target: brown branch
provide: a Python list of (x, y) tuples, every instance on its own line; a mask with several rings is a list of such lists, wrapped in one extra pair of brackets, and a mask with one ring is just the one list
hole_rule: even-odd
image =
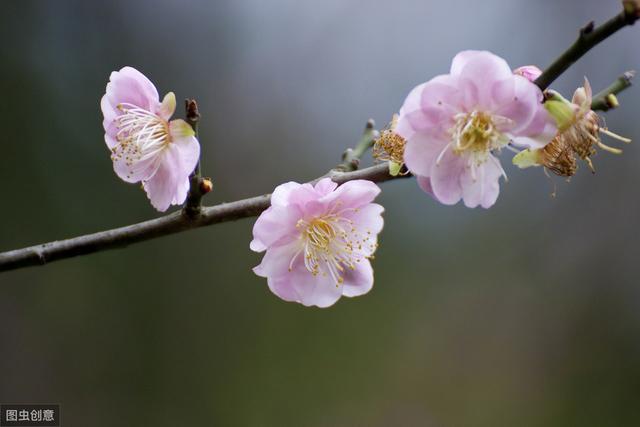
[[(158, 218), (123, 227), (68, 239), (41, 244), (21, 249), (0, 253), (0, 271), (6, 271), (30, 266), (41, 265), (59, 260), (111, 249), (125, 247), (131, 244), (187, 230), (239, 219), (256, 216), (269, 207), (270, 203), (270, 194), (264, 195), (208, 207), (203, 207), (199, 215), (192, 217), (181, 211)], [(389, 175), (387, 163), (383, 163), (365, 169), (348, 172), (333, 171), (328, 175), (338, 184), (357, 179), (365, 179), (377, 182), (387, 181), (396, 178)]]
[(593, 21), (580, 30), (579, 36), (575, 43), (559, 57), (535, 80), (535, 84), (539, 86), (543, 91), (573, 64), (592, 48), (619, 30), (628, 25), (633, 25), (640, 15), (640, 7), (637, 2), (625, 1), (623, 11), (600, 26), (596, 28)]
[[(190, 187), (183, 211), (189, 218), (194, 218), (200, 215), (202, 207), (202, 198), (208, 187), (204, 186), (204, 180), (201, 176), (201, 162), (199, 158), (194, 170), (189, 177)], [(197, 103), (195, 99), (185, 99), (186, 120), (193, 129), (197, 139), (198, 137), (198, 124), (200, 119), (200, 115)]]
[[(203, 184), (198, 166), (192, 176), (190, 196), (185, 209), (159, 218), (128, 226), (73, 238), (0, 253), (0, 272), (30, 266), (41, 265), (54, 261), (92, 253), (109, 249), (124, 247), (131, 244), (191, 229), (243, 218), (257, 216), (270, 205), (270, 194), (209, 207), (201, 207), (198, 183)], [(578, 40), (549, 67), (543, 73), (535, 82), (543, 90), (584, 54), (600, 42), (627, 25), (632, 25), (640, 16), (640, 6), (638, 0), (623, 0), (624, 11), (596, 29), (592, 22), (581, 30)], [(366, 169), (350, 171), (357, 168), (359, 157), (371, 146), (375, 133), (372, 123), (367, 126), (364, 135), (356, 149), (347, 151), (343, 163), (328, 174), (337, 184), (357, 179), (364, 179), (380, 182), (402, 177), (389, 175), (387, 162)], [(198, 118), (197, 105), (194, 100), (187, 100), (187, 118), (195, 130)]]

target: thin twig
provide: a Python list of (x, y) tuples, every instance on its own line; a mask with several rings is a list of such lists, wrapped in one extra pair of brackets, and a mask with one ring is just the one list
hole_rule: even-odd
[(545, 90), (557, 78), (562, 74), (574, 63), (593, 47), (627, 25), (633, 25), (638, 18), (638, 9), (633, 6), (625, 7), (622, 12), (600, 26), (596, 28), (593, 21), (580, 30), (579, 36), (575, 43), (559, 57), (535, 80), (535, 84), (539, 86), (541, 90)]
[(353, 171), (358, 169), (360, 159), (365, 152), (374, 145), (375, 139), (379, 136), (378, 132), (375, 128), (375, 123), (373, 119), (369, 119), (366, 124), (362, 137), (356, 147), (347, 149), (343, 154), (343, 162), (335, 168), (335, 170), (344, 172)]
[(632, 80), (637, 72), (633, 71), (627, 71), (617, 79), (608, 87), (597, 94), (593, 96), (591, 108), (593, 110), (607, 111), (617, 107), (617, 98), (614, 96), (632, 85)]
[[(190, 187), (184, 207), (184, 214), (190, 217), (194, 218), (200, 215), (202, 207), (202, 196), (205, 194), (202, 190), (202, 183), (200, 159), (199, 158), (196, 166), (189, 178), (190, 183)], [(186, 120), (194, 130), (196, 138), (198, 138), (198, 124), (200, 119), (200, 115), (197, 103), (194, 99), (185, 99)]]
[[(179, 211), (159, 218), (123, 227), (64, 240), (51, 242), (11, 251), (0, 253), (0, 271), (6, 271), (30, 266), (43, 265), (54, 261), (111, 249), (124, 247), (131, 244), (187, 230), (258, 215), (270, 205), (270, 193), (246, 199), (202, 208), (200, 215), (194, 218), (190, 217)], [(339, 172), (335, 171), (330, 174), (331, 178), (339, 184), (356, 179), (364, 179), (376, 182), (380, 182), (395, 179), (388, 172), (388, 165), (384, 163), (364, 169), (351, 172)]]

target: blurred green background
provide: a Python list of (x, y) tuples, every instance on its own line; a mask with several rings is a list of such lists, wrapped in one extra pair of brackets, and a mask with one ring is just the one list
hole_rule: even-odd
[[(279, 300), (251, 270), (262, 257), (248, 250), (253, 219), (218, 225), (106, 252), (0, 275), (0, 403), (61, 403), (64, 426), (582, 426), (640, 426), (640, 291), (639, 276), (640, 90), (633, 88), (620, 96), (622, 108), (606, 115), (610, 129), (637, 140), (620, 157), (601, 152), (593, 159), (598, 173), (593, 177), (583, 165), (569, 184), (557, 178), (557, 198), (550, 198), (553, 186), (540, 169), (516, 171), (505, 152), (502, 157), (510, 178), (490, 211), (441, 206), (422, 193), (413, 179), (382, 184), (386, 224), (375, 262), (376, 284), (368, 296), (342, 300), (329, 310), (312, 309)], [(5, 1), (0, 19), (2, 112), (0, 251), (133, 223), (157, 216), (138, 186), (125, 184), (116, 178), (103, 139), (99, 102), (111, 71), (131, 64), (154, 81), (162, 95), (172, 89), (180, 99), (193, 96), (200, 102), (204, 174), (212, 176), (216, 190), (206, 198), (207, 205), (268, 192), (283, 181), (314, 179), (336, 164), (343, 150), (356, 142), (368, 117), (384, 125), (413, 86), (448, 70), (452, 56), (462, 49), (488, 49), (506, 58), (513, 67), (532, 63), (545, 67), (575, 39), (577, 29), (591, 19), (603, 21), (619, 11), (618, 0), (474, 1), (233, 0), (224, 1)], [(596, 48), (553, 85), (569, 97), (587, 74), (597, 92), (626, 69), (640, 69), (639, 28), (627, 28)]]

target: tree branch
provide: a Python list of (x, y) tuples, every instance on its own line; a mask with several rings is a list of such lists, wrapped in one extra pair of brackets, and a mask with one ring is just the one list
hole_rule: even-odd
[[(184, 209), (159, 218), (119, 228), (59, 241), (50, 242), (21, 249), (0, 253), (0, 271), (4, 271), (44, 264), (63, 259), (126, 246), (135, 243), (187, 230), (238, 219), (256, 216), (270, 206), (270, 194), (208, 207), (201, 206), (202, 188), (203, 183), (207, 184), (209, 189), (211, 184), (206, 179), (200, 178), (199, 163), (192, 176), (190, 193)], [(578, 40), (549, 67), (535, 82), (543, 90), (590, 49), (620, 29), (635, 22), (640, 16), (639, 0), (623, 0), (624, 11), (596, 29), (592, 22), (581, 30)], [(386, 162), (361, 170), (357, 170), (359, 159), (371, 146), (375, 137), (374, 125), (370, 121), (365, 129), (363, 136), (355, 149), (350, 149), (345, 152), (342, 164), (326, 174), (339, 184), (356, 179), (363, 179), (379, 182), (410, 176), (406, 175), (390, 176)], [(196, 101), (187, 100), (187, 120), (196, 129), (198, 114)], [(629, 85), (619, 80), (615, 86), (611, 86), (602, 93), (607, 92), (604, 96), (617, 93)], [(600, 93), (595, 100), (599, 102)]]
[[(50, 242), (21, 249), (0, 253), (0, 271), (6, 271), (30, 266), (41, 265), (59, 260), (111, 249), (124, 247), (131, 244), (187, 230), (239, 219), (256, 216), (269, 207), (270, 203), (270, 193), (246, 199), (202, 208), (200, 214), (195, 217), (191, 217), (182, 211), (175, 212), (166, 216), (119, 228), (59, 241)], [(376, 182), (381, 182), (397, 178), (389, 175), (387, 163), (383, 163), (368, 168), (351, 172), (343, 172), (333, 171), (328, 175), (338, 184), (357, 179), (364, 179)]]
[(543, 91), (573, 64), (592, 48), (602, 41), (627, 25), (633, 25), (639, 17), (639, 8), (635, 3), (629, 2), (624, 2), (624, 7), (622, 12), (600, 26), (595, 28), (593, 21), (580, 30), (579, 36), (575, 43), (551, 64), (534, 82)]

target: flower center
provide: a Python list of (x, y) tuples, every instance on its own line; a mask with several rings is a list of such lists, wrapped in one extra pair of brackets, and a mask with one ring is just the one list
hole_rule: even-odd
[(453, 141), (453, 150), (454, 154), (460, 155), (465, 152), (469, 152), (475, 154), (478, 160), (484, 161), (491, 150), (498, 149), (507, 144), (508, 140), (496, 127), (495, 121), (499, 123), (509, 119), (498, 116), (493, 116), (485, 112), (478, 111), (474, 111), (470, 113), (461, 113), (455, 116), (455, 124), (451, 130)]
[(300, 219), (296, 225), (301, 231), (301, 248), (293, 257), (290, 264), (290, 270), (300, 254), (304, 254), (304, 266), (313, 275), (331, 276), (338, 286), (344, 282), (344, 274), (347, 268), (353, 270), (358, 262), (368, 257), (365, 252), (372, 254), (377, 245), (371, 242), (371, 233), (367, 231), (366, 235), (360, 235), (353, 221), (340, 215), (340, 213), (330, 213), (308, 220)]
[(466, 165), (471, 171), (471, 175), (474, 183), (477, 179), (476, 168), (489, 160), (493, 161), (506, 179), (506, 174), (499, 161), (490, 153), (494, 150), (499, 150), (509, 144), (509, 138), (499, 130), (513, 124), (512, 120), (505, 117), (475, 110), (470, 113), (460, 113), (454, 116), (455, 123), (449, 131), (452, 138), (451, 142), (444, 147), (436, 159), (436, 166), (439, 166), (446, 152), (451, 149), (453, 154), (459, 156), (465, 155)]
[(154, 156), (168, 145), (171, 141), (169, 130), (169, 125), (167, 121), (153, 113), (128, 103), (122, 103), (117, 106), (123, 113), (115, 119), (118, 130), (116, 137), (119, 145), (114, 147), (112, 157), (115, 159), (124, 159), (129, 167), (135, 162), (143, 161)]

